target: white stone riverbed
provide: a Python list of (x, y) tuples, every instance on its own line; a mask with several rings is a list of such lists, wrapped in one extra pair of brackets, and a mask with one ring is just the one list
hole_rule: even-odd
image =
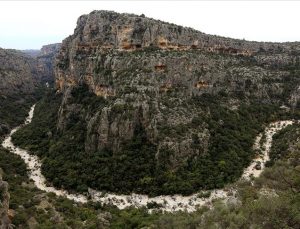
[[(153, 197), (149, 197), (146, 195), (135, 194), (127, 195), (121, 195), (110, 193), (103, 193), (100, 191), (90, 189), (89, 192), (90, 196), (89, 201), (100, 202), (104, 204), (111, 204), (117, 206), (120, 210), (130, 206), (139, 207), (146, 206), (148, 203), (155, 202), (162, 205), (161, 210), (169, 212), (180, 211), (194, 212), (199, 207), (205, 205), (211, 206), (213, 200), (221, 198), (226, 200), (235, 193), (235, 189), (220, 189), (212, 190), (210, 197), (204, 198), (200, 198), (198, 193), (189, 196), (175, 195), (168, 195)], [(55, 188), (51, 186), (47, 186), (45, 177), (41, 174), (41, 162), (38, 157), (30, 154), (25, 150), (15, 146), (12, 141), (11, 136), (19, 129), (28, 124), (32, 121), (35, 105), (33, 105), (30, 110), (28, 117), (26, 119), (25, 123), (18, 127), (14, 128), (2, 143), (3, 147), (20, 156), (26, 164), (29, 170), (29, 176), (34, 182), (37, 188), (46, 192), (52, 192), (59, 196), (63, 196), (76, 202), (84, 203), (88, 201), (87, 195), (79, 194), (72, 194), (65, 190)], [(280, 121), (271, 123), (265, 130), (265, 131), (257, 136), (253, 147), (255, 151), (260, 152), (251, 164), (245, 169), (241, 179), (250, 180), (251, 177), (258, 177), (264, 169), (266, 163), (269, 159), (269, 153), (272, 143), (272, 138), (274, 134), (288, 125), (292, 125), (294, 121), (287, 120), (289, 121)], [(261, 169), (257, 171), (256, 167), (257, 163), (260, 163)], [(263, 139), (263, 134), (266, 138)]]

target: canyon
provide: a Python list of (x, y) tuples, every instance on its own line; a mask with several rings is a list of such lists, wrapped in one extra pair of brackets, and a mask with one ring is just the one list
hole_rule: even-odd
[[(65, 197), (76, 202), (85, 203), (89, 200), (95, 202), (99, 202), (103, 204), (108, 204), (116, 206), (120, 209), (123, 209), (127, 207), (146, 207), (147, 205), (155, 203), (162, 211), (166, 212), (183, 211), (192, 212), (203, 206), (212, 206), (212, 201), (218, 199), (222, 199), (226, 202), (231, 198), (236, 198), (236, 191), (234, 185), (223, 189), (209, 190), (210, 195), (207, 197), (201, 197), (201, 193), (196, 193), (190, 196), (183, 196), (179, 195), (167, 196), (149, 197), (145, 195), (140, 195), (132, 193), (131, 195), (119, 195), (111, 193), (104, 193), (100, 191), (90, 189), (88, 195), (76, 194), (72, 194), (65, 190), (59, 190), (46, 184), (46, 180), (41, 171), (41, 160), (36, 156), (32, 155), (25, 150), (14, 146), (11, 137), (18, 129), (29, 124), (32, 120), (35, 106), (32, 106), (24, 124), (18, 127), (14, 128), (2, 143), (3, 147), (20, 156), (26, 164), (29, 170), (29, 176), (34, 182), (35, 186), (41, 190)], [(266, 163), (269, 159), (269, 152), (272, 146), (272, 138), (274, 134), (289, 125), (291, 125), (296, 121), (290, 120), (286, 121), (279, 121), (271, 123), (264, 131), (257, 136), (253, 148), (258, 151), (261, 150), (261, 152), (258, 156), (244, 171), (241, 179), (250, 180), (260, 175), (264, 168)], [(261, 142), (262, 134), (265, 134), (265, 141)], [(261, 168), (259, 169), (255, 168), (255, 167), (259, 161)]]
[[(248, 41), (211, 35), (189, 28), (138, 15), (99, 10), (79, 17), (74, 33), (60, 43), (43, 46), (41, 50), (16, 50), (0, 49), (0, 138), (2, 145), (0, 152), (8, 157), (17, 156), (27, 167), (28, 173), (19, 176), (17, 167), (11, 174), (4, 170), (3, 180), (13, 181), (12, 192), (28, 199), (15, 201), (16, 195), (12, 199), (12, 210), (9, 206), (9, 185), (0, 178), (0, 186), (4, 204), (0, 211), (2, 224), (10, 225), (11, 221), (17, 225), (47, 225), (57, 222), (69, 228), (87, 228), (86, 219), (103, 228), (130, 213), (128, 222), (141, 213), (143, 221), (140, 225), (146, 222), (146, 217), (163, 217), (168, 222), (176, 218), (171, 216), (183, 214), (185, 218), (194, 217), (194, 228), (210, 228), (199, 224), (207, 219), (205, 214), (213, 214), (212, 218), (227, 212), (233, 215), (243, 213), (244, 219), (226, 217), (237, 225), (251, 216), (254, 206), (266, 208), (274, 203), (283, 212), (276, 217), (291, 216), (290, 228), (297, 228), (297, 217), (284, 211), (295, 203), (289, 191), (297, 196), (297, 156), (300, 112), (299, 107), (300, 91), (300, 42), (277, 43)], [(82, 214), (75, 215), (78, 224), (71, 224), (70, 215), (64, 215), (65, 209), (80, 210)], [(22, 212), (26, 210), (29, 215), (34, 212), (35, 216), (22, 221)], [(45, 224), (37, 221), (48, 217), (50, 221)], [(148, 228), (160, 228), (153, 221)], [(265, 204), (265, 198), (273, 198), (270, 204)], [(6, 162), (3, 157), (0, 162), (6, 168)], [(291, 201), (288, 207), (279, 205)], [(217, 227), (226, 228), (220, 221)], [(281, 177), (287, 177), (288, 187), (285, 182)], [(24, 197), (29, 193), (33, 193), (33, 197)], [(259, 228), (267, 221), (263, 218)], [(47, 207), (40, 210), (43, 202)], [(24, 181), (16, 183), (21, 176)], [(19, 188), (25, 192), (16, 192)], [(221, 205), (226, 211), (220, 210)]]
[[(134, 179), (134, 186), (153, 186), (146, 192), (154, 194), (188, 193), (193, 189), (223, 186), (217, 179), (235, 181), (241, 174), (242, 170), (250, 161), (252, 153), (249, 147), (251, 143), (247, 141), (248, 147), (232, 150), (228, 146), (226, 152), (219, 153), (222, 149), (215, 137), (221, 135), (213, 130), (212, 125), (221, 131), (222, 125), (232, 125), (224, 123), (224, 117), (217, 117), (218, 107), (231, 117), (246, 110), (263, 109), (271, 110), (273, 106), (286, 107), (293, 110), (298, 106), (300, 82), (296, 72), (299, 65), (299, 42), (281, 43), (253, 42), (208, 35), (192, 29), (132, 14), (121, 14), (109, 11), (94, 11), (79, 18), (74, 33), (63, 41), (56, 57), (55, 71), (57, 96), (62, 96), (54, 131), (63, 135), (68, 133), (75, 119), (84, 130), (81, 134), (84, 148), (79, 151), (89, 156), (111, 154), (111, 157), (128, 158), (128, 167), (134, 159), (122, 154), (138, 134), (148, 145), (145, 153), (140, 154), (141, 161), (145, 157), (151, 164), (145, 175)], [(211, 178), (214, 182), (204, 183), (205, 171), (204, 167), (210, 163), (212, 168), (206, 170), (218, 170), (214, 176), (219, 176), (225, 166), (223, 178)], [(202, 166), (201, 177), (189, 184), (176, 186), (184, 180), (192, 180), (192, 175)], [(109, 179), (105, 173), (92, 188), (101, 188), (100, 179)], [(249, 139), (254, 138), (256, 132), (249, 126)], [(127, 186), (121, 184), (118, 188), (106, 187), (107, 191), (113, 191)], [(192, 170), (189, 178), (185, 178), (187, 170)], [(230, 167), (239, 167), (233, 172), (229, 172)], [(153, 170), (159, 170), (160, 175), (154, 174)], [(86, 190), (86, 183), (79, 185)], [(253, 113), (244, 117), (254, 117)], [(210, 120), (214, 120), (217, 124), (212, 124)], [(234, 154), (230, 160), (228, 154)], [(284, 114), (284, 109), (277, 110)]]
[(1, 139), (3, 134), (7, 134), (10, 129), (15, 125), (21, 123), (23, 118), (18, 119), (18, 117), (11, 116), (10, 112), (14, 110), (14, 106), (19, 106), (20, 110), (23, 110), (23, 115), (26, 115), (27, 111), (26, 111), (30, 106), (29, 104), (35, 101), (35, 97), (37, 97), (37, 88), (45, 84), (53, 86), (54, 80), (54, 57), (59, 48), (59, 44), (52, 45), (47, 45), (41, 49), (41, 51), (30, 51), (36, 53), (33, 55), (25, 51), (2, 49), (0, 47), (0, 99), (1, 97), (0, 103), (1, 107), (6, 108), (0, 111), (0, 137)]

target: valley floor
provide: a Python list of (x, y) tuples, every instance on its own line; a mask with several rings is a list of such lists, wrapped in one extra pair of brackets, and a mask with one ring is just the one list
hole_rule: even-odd
[[(88, 201), (99, 202), (103, 204), (109, 204), (117, 206), (119, 209), (123, 209), (127, 207), (136, 207), (153, 206), (159, 208), (163, 211), (167, 212), (184, 211), (191, 212), (195, 211), (202, 206), (212, 206), (212, 202), (217, 199), (222, 199), (226, 201), (232, 199), (236, 199), (236, 189), (234, 184), (223, 189), (218, 189), (210, 191), (197, 193), (189, 196), (171, 195), (153, 197), (149, 197), (146, 195), (135, 194), (127, 195), (119, 195), (111, 193), (103, 193), (103, 192), (90, 189), (88, 195), (70, 193), (66, 190), (58, 189), (52, 186), (48, 186), (45, 178), (41, 172), (41, 162), (38, 157), (30, 154), (25, 150), (15, 146), (12, 141), (11, 135), (19, 129), (31, 122), (34, 112), (35, 106), (32, 106), (28, 116), (24, 124), (18, 127), (14, 128), (2, 143), (3, 147), (18, 155), (23, 159), (30, 171), (29, 177), (33, 180), (37, 188), (44, 191), (54, 193), (59, 196), (63, 196), (76, 202), (85, 203)], [(254, 177), (258, 177), (265, 167), (265, 163), (269, 160), (269, 153), (272, 145), (273, 135), (284, 128), (294, 123), (293, 119), (285, 121), (279, 121), (271, 123), (268, 127), (266, 127), (263, 133), (259, 134), (256, 138), (254, 146), (257, 156), (249, 166), (245, 169), (241, 179), (250, 180)]]

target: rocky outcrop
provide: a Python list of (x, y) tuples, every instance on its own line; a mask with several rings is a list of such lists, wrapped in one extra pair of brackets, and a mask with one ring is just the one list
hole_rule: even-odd
[[(292, 85), (287, 89), (286, 79), (290, 77), (289, 67), (299, 63), (300, 43), (273, 43), (253, 42), (208, 35), (195, 30), (132, 14), (122, 14), (106, 11), (94, 11), (90, 14), (81, 16), (78, 20), (74, 34), (65, 39), (57, 56), (55, 70), (57, 91), (64, 94), (57, 125), (58, 130), (63, 131), (73, 114), (80, 114), (86, 122), (86, 135), (85, 150), (89, 152), (108, 148), (115, 152), (121, 151), (121, 144), (133, 138), (135, 127), (141, 125), (145, 129), (148, 139), (156, 145), (158, 150), (156, 156), (158, 160), (167, 149), (173, 152), (170, 156), (173, 168), (177, 168), (187, 159), (207, 152), (210, 138), (210, 133), (206, 123), (191, 125), (192, 121), (200, 114), (207, 112), (189, 102), (193, 97), (208, 94), (213, 96), (222, 95), (232, 97), (238, 107), (239, 101), (258, 100), (263, 103), (279, 103), (290, 101), (290, 105), (296, 106), (298, 101), (297, 92), (300, 82), (295, 77)], [(88, 89), (97, 96), (104, 98), (107, 102), (106, 106), (92, 113), (82, 109), (82, 104), (73, 102), (71, 90), (83, 84), (87, 85)], [(196, 150), (192, 146), (196, 137), (202, 146)]]
[(59, 50), (61, 46), (61, 43), (57, 43), (53, 44), (45, 45), (41, 48), (39, 56), (44, 56), (49, 55), (53, 57)]
[(68, 40), (72, 40), (72, 45), (76, 45), (82, 52), (101, 47), (105, 49), (133, 50), (140, 49), (147, 47), (154, 46), (164, 49), (177, 50), (199, 49), (214, 52), (247, 55), (260, 50), (265, 50), (274, 52), (289, 49), (293, 44), (268, 43), (256, 42), (250, 42), (243, 40), (234, 39), (208, 35), (192, 29), (152, 19), (144, 17), (143, 15), (139, 16), (131, 14), (120, 14), (109, 11), (94, 11), (89, 14), (81, 16), (77, 22), (77, 26), (73, 34)]
[[(185, 51), (200, 50), (209, 53), (224, 54), (244, 56), (253, 56), (258, 63), (264, 65), (284, 64), (296, 61), (293, 53), (300, 52), (300, 47), (298, 43), (274, 43), (252, 42), (209, 35), (202, 33), (192, 29), (179, 26), (140, 16), (129, 14), (120, 14), (108, 11), (94, 11), (88, 15), (83, 15), (78, 19), (77, 26), (73, 34), (64, 41), (57, 59), (56, 78), (56, 86), (61, 92), (66, 87), (78, 84), (79, 81), (84, 81), (91, 86), (95, 92), (98, 90), (93, 78), (93, 76), (100, 67), (105, 67), (109, 69), (111, 64), (116, 61), (112, 59), (107, 60), (101, 53), (106, 53), (110, 51), (125, 51), (144, 50), (154, 48), (158, 48), (162, 50), (170, 50)], [(151, 67), (154, 67), (156, 71), (166, 71), (166, 69), (172, 67), (172, 62), (168, 66), (161, 61), (167, 61), (160, 58), (155, 60), (156, 62), (151, 61)], [(202, 65), (204, 68), (208, 66)]]

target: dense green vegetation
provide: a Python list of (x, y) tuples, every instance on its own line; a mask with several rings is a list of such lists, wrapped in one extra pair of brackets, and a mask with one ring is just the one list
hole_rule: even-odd
[[(173, 153), (167, 150), (164, 152), (165, 158), (159, 166), (154, 159), (157, 146), (147, 141), (143, 127), (137, 124), (134, 138), (122, 146), (122, 153), (113, 155), (109, 150), (87, 154), (84, 150), (86, 125), (85, 120), (85, 111), (95, 112), (105, 106), (109, 102), (90, 93), (83, 86), (73, 91), (72, 103), (80, 106), (78, 114), (70, 117), (64, 133), (60, 133), (56, 127), (58, 109), (61, 103), (61, 96), (50, 92), (37, 104), (36, 111), (32, 124), (18, 132), (14, 139), (17, 143), (44, 158), (42, 171), (54, 185), (85, 192), (88, 186), (118, 192), (146, 192), (154, 195), (162, 193), (173, 193), (180, 192), (186, 194), (200, 188), (222, 187), (226, 183), (235, 180), (249, 161), (253, 154), (251, 148), (255, 135), (263, 129), (263, 124), (277, 119), (300, 118), (298, 113), (289, 114), (279, 111), (276, 106), (265, 105), (253, 102), (239, 106), (238, 110), (227, 109), (218, 99), (206, 95), (193, 98), (190, 102), (198, 106), (209, 109), (208, 114), (194, 118), (190, 125), (199, 125), (203, 122), (208, 124), (212, 137), (210, 143), (209, 153), (199, 158), (190, 159), (185, 166), (174, 172), (168, 171), (168, 155)], [(234, 198), (227, 204), (217, 201), (212, 210), (204, 207), (193, 213), (188, 214), (183, 212), (162, 214), (161, 213), (149, 214), (145, 208), (139, 209), (130, 208), (120, 211), (114, 207), (91, 203), (85, 204), (76, 204), (72, 201), (39, 191), (27, 177), (25, 165), (20, 158), (0, 148), (0, 166), (4, 171), (4, 180), (8, 181), (11, 198), (10, 207), (16, 212), (12, 222), (18, 228), (60, 228), (179, 228), (279, 228), (300, 228), (300, 180), (299, 147), (296, 143), (300, 133), (298, 125), (294, 125), (285, 129), (276, 135), (271, 154), (271, 167), (267, 168), (260, 178), (256, 179), (253, 186), (249, 183), (238, 183), (238, 199)], [(2, 109), (1, 119), (13, 126), (24, 121), (30, 106), (35, 98), (24, 100), (26, 106), (16, 106), (17, 98), (11, 98), (12, 103), (1, 101), (16, 117)], [(119, 112), (129, 107), (117, 106), (115, 111)], [(200, 147), (199, 141), (194, 137), (194, 148)], [(186, 127), (179, 127), (175, 132), (179, 134)]]
[(8, 96), (0, 96), (0, 137), (8, 133), (9, 129), (13, 126), (15, 126), (24, 122), (25, 117), (27, 116), (30, 105), (33, 103), (34, 99), (32, 95), (24, 95), (20, 96), (18, 95), (10, 95)]
[[(139, 228), (147, 227), (152, 228), (250, 228), (299, 228), (300, 222), (299, 210), (300, 206), (299, 199), (300, 181), (299, 172), (299, 150), (295, 146), (291, 152), (288, 146), (291, 142), (295, 143), (299, 135), (298, 126), (292, 126), (285, 129), (275, 136), (274, 146), (271, 153), (271, 157), (276, 159), (273, 166), (267, 169), (259, 179), (257, 179), (253, 187), (248, 183), (238, 183), (238, 200), (232, 201), (229, 205), (217, 201), (213, 210), (203, 208), (193, 213), (186, 213), (148, 214), (146, 209), (135, 209), (131, 208), (121, 211), (113, 207), (90, 203), (86, 205), (76, 204), (63, 198), (58, 198), (51, 194), (46, 194), (36, 189), (28, 179), (25, 165), (20, 158), (1, 148), (0, 153), (0, 166), (4, 171), (4, 180), (8, 181), (11, 198), (10, 207), (16, 212), (12, 222), (18, 228), (28, 228), (34, 224), (38, 228)], [(52, 161), (54, 156), (60, 159), (74, 161), (74, 155), (79, 152), (75, 145), (69, 144), (63, 145), (64, 142), (70, 143), (74, 140), (84, 142), (84, 135), (79, 135), (85, 130), (84, 123), (80, 122), (80, 115), (74, 118), (74, 125), (69, 125), (67, 135), (62, 135), (55, 129), (57, 111), (62, 99), (58, 95), (49, 92), (37, 105), (32, 128), (22, 128), (24, 139), (16, 138), (22, 142), (26, 142), (26, 146), (42, 157), (46, 154)], [(212, 143), (211, 152), (216, 152), (233, 140), (233, 146), (221, 150), (225, 153), (227, 149), (245, 149), (242, 154), (251, 157), (251, 151), (247, 151), (247, 146), (252, 144), (253, 138), (262, 127), (260, 123), (271, 121), (281, 114), (275, 114), (275, 109), (268, 106), (241, 106), (238, 111), (231, 111), (221, 107), (216, 107), (210, 97), (203, 100), (194, 97), (193, 102), (201, 106), (210, 104), (210, 115), (204, 120), (209, 124), (215, 135), (228, 136)], [(151, 156), (151, 149), (156, 146), (144, 144), (146, 152), (150, 152), (149, 158), (137, 158), (138, 149), (142, 147), (140, 142), (146, 142), (142, 130), (137, 128), (135, 140), (123, 146), (129, 150), (127, 158), (117, 155), (112, 159), (110, 152), (103, 152), (92, 159), (84, 157), (79, 153), (78, 161), (90, 164), (86, 167), (79, 168), (92, 174), (94, 180), (95, 166), (104, 166), (109, 160), (117, 161), (116, 165), (125, 169), (126, 173), (118, 174), (118, 176), (135, 172), (135, 179), (139, 179), (139, 170), (130, 167), (132, 162), (137, 163), (141, 160), (149, 161), (148, 165), (152, 165)], [(79, 97), (74, 102), (89, 98), (86, 104), (94, 104), (87, 108), (96, 110), (98, 105), (106, 102), (94, 97), (84, 95), (84, 98)], [(274, 189), (277, 195), (271, 195), (261, 194), (260, 188)], [(225, 156), (217, 154), (209, 156), (217, 158), (215, 166), (222, 159), (228, 163)], [(61, 156), (65, 149), (74, 150), (74, 154), (70, 154), (66, 157)], [(67, 166), (59, 171), (70, 169), (69, 164), (64, 162), (55, 166)], [(207, 163), (210, 158), (206, 157), (193, 163)], [(199, 124), (203, 117), (199, 117), (193, 121), (193, 125)], [(61, 179), (57, 182), (66, 182), (75, 174), (70, 174), (65, 180)], [(193, 173), (193, 167), (183, 168), (190, 171), (186, 177)], [(108, 183), (102, 181), (104, 189), (110, 189)], [(79, 148), (83, 151), (83, 144), (76, 144)], [(145, 168), (141, 170), (150, 173), (154, 172)], [(60, 150), (50, 158), (50, 153)], [(108, 180), (103, 174), (97, 174), (103, 181), (101, 176)], [(87, 93), (84, 89), (80, 94)], [(118, 173), (115, 167), (112, 171)], [(82, 192), (87, 187), (81, 187)], [(201, 104), (204, 100), (208, 104)], [(176, 176), (181, 177), (179, 171)], [(202, 172), (202, 176), (209, 175)], [(114, 182), (118, 182), (116, 175)], [(235, 139), (244, 139), (242, 142)], [(120, 179), (129, 179), (124, 176)], [(258, 122), (248, 121), (252, 119)], [(74, 167), (71, 172), (78, 168)], [(75, 176), (80, 177), (78, 172)], [(145, 179), (146, 184), (150, 181)], [(227, 174), (231, 174), (230, 169)], [(281, 119), (289, 118), (288, 116)]]
[(29, 109), (32, 104), (42, 97), (44, 88), (40, 87), (35, 90), (35, 93), (29, 94), (11, 93), (13, 94), (7, 95), (0, 95), (0, 140), (3, 135), (7, 134), (10, 129), (24, 122), (25, 118), (28, 114)]
[[(197, 212), (190, 214), (179, 213), (162, 215), (155, 223), (155, 228), (162, 228), (166, 229), (177, 228), (228, 228), (232, 229), (241, 228), (267, 228), (265, 229), (299, 228), (300, 222), (300, 196), (299, 192), (300, 188), (299, 160), (295, 158), (292, 160), (298, 160), (297, 166), (287, 162), (282, 162), (275, 164), (273, 168), (268, 168), (256, 182), (254, 186), (247, 182), (238, 184), (238, 199), (233, 198), (226, 204), (220, 201), (215, 202), (213, 210), (201, 209)], [(299, 151), (297, 154), (299, 158)], [(292, 182), (292, 188), (290, 185)]]
[[(37, 189), (27, 175), (27, 170), (24, 161), (18, 156), (11, 153), (7, 150), (0, 147), (0, 167), (3, 172), (3, 179), (9, 183), (10, 207), (14, 216), (11, 223), (17, 228), (58, 229), (68, 228), (81, 229), (109, 228), (110, 221), (114, 221), (110, 228), (136, 228), (151, 224), (157, 216), (155, 214), (151, 215), (147, 214), (146, 209), (129, 209), (125, 211), (120, 211), (113, 207), (105, 207), (100, 204), (76, 204), (68, 199), (57, 197), (51, 193), (47, 194)], [(8, 127), (12, 127), (24, 122), (24, 120), (28, 113), (30, 106), (43, 94), (42, 90), (38, 89), (35, 95), (21, 95), (8, 96), (0, 100), (1, 106), (1, 116), (0, 123), (8, 124)], [(57, 120), (50, 115), (54, 114), (60, 103), (60, 98), (51, 93), (45, 95), (44, 99), (52, 102), (57, 101), (57, 105), (47, 107), (54, 110), (50, 112), (41, 128), (37, 128), (37, 135), (42, 134), (46, 125)], [(48, 141), (46, 140), (41, 142), (42, 149), (48, 148)], [(54, 131), (53, 125), (49, 125), (48, 131)], [(36, 142), (32, 140), (31, 147), (35, 146)], [(0, 135), (7, 133), (8, 129)], [(39, 122), (44, 121), (40, 118)]]
[(269, 166), (273, 165), (276, 161), (289, 158), (291, 154), (295, 147), (299, 147), (298, 142), (297, 144), (300, 133), (300, 128), (299, 123), (295, 123), (292, 125), (290, 125), (279, 132), (275, 134), (273, 138), (274, 142), (271, 149), (270, 156), (270, 161), (268, 162), (268, 166)]
[(17, 228), (21, 228), (56, 229), (63, 229), (67, 228), (78, 229), (82, 228), (86, 229), (107, 228), (110, 226), (112, 228), (140, 228), (151, 223), (157, 218), (157, 214), (149, 215), (145, 209), (128, 209), (125, 211), (120, 211), (113, 207), (105, 207), (100, 204), (95, 204), (91, 203), (85, 204), (77, 204), (65, 198), (57, 197), (52, 193), (47, 194), (35, 188), (34, 184), (28, 179), (27, 172), (25, 164), (21, 158), (0, 147), (0, 167), (4, 172), (3, 179), (9, 183), (10, 201), (10, 209), (14, 210), (14, 215), (12, 222)]
[[(195, 185), (197, 181), (200, 187), (206, 189), (223, 187), (226, 183), (235, 181), (241, 175), (243, 168), (247, 166), (253, 156), (252, 147), (255, 136), (263, 129), (263, 125), (275, 119), (278, 114), (279, 116), (278, 109), (275, 105), (265, 105), (256, 103), (248, 104), (241, 104), (239, 108), (234, 111), (230, 110), (224, 106), (220, 105), (220, 100), (207, 95), (194, 98), (193, 102), (202, 107), (209, 107), (210, 115), (203, 118), (208, 125), (211, 133), (211, 139), (209, 149), (209, 154), (189, 161), (186, 167), (182, 171), (183, 180), (196, 180)], [(193, 188), (199, 188), (194, 186)]]
[[(76, 229), (85, 228), (112, 228), (116, 229), (131, 228), (136, 228), (187, 229), (197, 228), (201, 229), (212, 228), (272, 228), (276, 229), (289, 228), (299, 228), (300, 222), (300, 196), (299, 149), (297, 149), (289, 156), (287, 161), (279, 161), (273, 166), (265, 171), (259, 179), (255, 180), (254, 186), (247, 182), (238, 184), (238, 199), (233, 199), (228, 204), (218, 201), (214, 203), (214, 208), (210, 210), (204, 207), (193, 213), (186, 213), (182, 212), (161, 214), (161, 213), (150, 214), (144, 209), (136, 209), (130, 208), (121, 211), (113, 207), (105, 206), (98, 204), (75, 204), (71, 201), (63, 198), (58, 198), (51, 194), (46, 194), (36, 189), (28, 179), (24, 162), (19, 157), (14, 155), (3, 149), (0, 149), (0, 167), (5, 171), (4, 178), (8, 182), (11, 199), (10, 208), (16, 211), (13, 220), (13, 224), (18, 228), (28, 228), (34, 224), (38, 228), (72, 228)], [(261, 188), (268, 191), (260, 192)]]
[[(85, 149), (86, 126), (85, 115), (87, 110), (93, 113), (105, 106), (109, 101), (93, 95), (84, 85), (73, 90), (72, 95), (67, 104), (73, 104), (78, 107), (78, 112), (69, 118), (63, 133), (59, 132), (56, 127), (58, 110), (61, 103), (61, 96), (50, 92), (37, 105), (32, 123), (19, 131), (13, 136), (14, 142), (43, 158), (42, 172), (54, 186), (63, 187), (85, 193), (89, 187), (96, 189), (124, 193), (135, 192), (153, 195), (182, 193), (187, 195), (201, 189), (221, 188), (226, 184), (239, 178), (242, 172), (253, 156), (252, 147), (255, 136), (262, 130), (263, 124), (275, 120), (280, 115), (277, 106), (267, 105), (257, 103), (241, 104), (237, 110), (231, 110), (221, 105), (220, 98), (207, 95), (192, 98), (189, 102), (195, 106), (202, 107), (210, 111), (206, 114), (194, 118), (191, 123), (191, 128), (204, 122), (208, 125), (211, 137), (209, 149), (209, 153), (188, 160), (183, 166), (176, 170), (169, 171), (169, 158), (173, 152), (168, 149), (161, 149), (159, 163), (155, 158), (157, 146), (148, 141), (142, 125), (136, 125), (134, 138), (121, 146), (122, 150), (117, 153), (113, 153), (108, 149), (87, 153)], [(113, 108), (116, 114), (121, 110), (130, 110), (130, 107), (117, 106)], [(201, 147), (195, 135), (194, 140), (194, 148)], [(185, 129), (179, 128), (177, 132)]]

